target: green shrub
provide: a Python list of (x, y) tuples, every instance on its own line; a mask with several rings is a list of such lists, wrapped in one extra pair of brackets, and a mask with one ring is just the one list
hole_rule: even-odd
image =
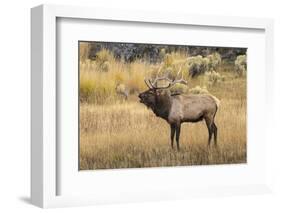
[(241, 76), (245, 75), (247, 70), (247, 56), (245, 55), (241, 55), (237, 56), (237, 57), (235, 61), (235, 70), (238, 75)]
[(205, 86), (201, 87), (200, 86), (196, 86), (193, 88), (189, 89), (189, 93), (194, 94), (209, 94), (209, 92)]
[(209, 71), (213, 70), (217, 70), (218, 66), (220, 66), (222, 61), (221, 58), (220, 54), (216, 52), (212, 54), (207, 56), (208, 60), (208, 69)]
[(189, 71), (189, 73), (191, 76), (192, 77), (199, 76), (197, 75), (203, 74), (207, 71), (208, 67), (208, 60), (203, 58), (201, 55), (197, 55), (199, 56), (195, 56), (187, 58), (187, 63)]
[(188, 86), (183, 84), (178, 84), (180, 83), (176, 84), (170, 88), (171, 93), (174, 94), (183, 94), (188, 92)]
[(210, 72), (206, 72), (205, 75), (205, 83), (206, 81), (208, 85), (211, 86), (221, 82), (222, 81), (226, 80), (224, 79), (226, 78), (219, 73), (214, 71), (208, 71)]
[(209, 71), (215, 71), (221, 64), (221, 57), (219, 53), (214, 53), (210, 55), (209, 55), (206, 57), (204, 57), (200, 55), (189, 57), (187, 58), (187, 62), (190, 76), (193, 77), (195, 77)]

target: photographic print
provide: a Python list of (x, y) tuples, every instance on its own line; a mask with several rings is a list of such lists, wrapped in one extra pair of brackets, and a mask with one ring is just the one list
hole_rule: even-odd
[(247, 122), (246, 118), (247, 100), (247, 48), (233, 47), (217, 47), (182, 45), (127, 43), (88, 41), (79, 41), (79, 163), (80, 170), (114, 169), (129, 168), (164, 167), (247, 163)]

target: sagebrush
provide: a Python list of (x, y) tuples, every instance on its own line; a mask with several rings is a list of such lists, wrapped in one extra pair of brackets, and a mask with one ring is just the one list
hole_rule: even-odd
[[(129, 62), (117, 58), (108, 50), (102, 49), (96, 58), (86, 58), (88, 48), (84, 47), (83, 60), (80, 58), (80, 141), (80, 170), (86, 170), (90, 169), (129, 168), (194, 165), (241, 163), (247, 162), (246, 117), (247, 102), (246, 89), (246, 75), (237, 70), (243, 66), (243, 73), (246, 73), (246, 57), (242, 56), (233, 63), (225, 63), (219, 54), (214, 53), (203, 56), (190, 56), (185, 52), (178, 52), (166, 53), (164, 49), (160, 51), (161, 62), (151, 63), (145, 59), (140, 59)], [(216, 117), (216, 123), (218, 127), (218, 147), (208, 147), (206, 142), (208, 134), (204, 123), (184, 124), (182, 128), (181, 141), (181, 151), (175, 151), (170, 148), (169, 127), (165, 121), (158, 118), (148, 109), (138, 102), (138, 94), (147, 89), (144, 79), (168, 73), (170, 78), (174, 77), (179, 69), (183, 70), (184, 78), (188, 81), (188, 85), (176, 85), (170, 89), (172, 93), (199, 94), (210, 93), (222, 101)]]

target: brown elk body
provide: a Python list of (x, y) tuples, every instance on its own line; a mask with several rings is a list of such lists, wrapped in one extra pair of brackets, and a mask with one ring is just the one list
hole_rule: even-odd
[[(208, 94), (196, 95), (175, 94), (171, 94), (169, 90), (166, 89), (176, 83), (187, 83), (183, 79), (174, 81), (169, 80), (165, 77), (160, 80), (166, 79), (170, 82), (168, 86), (164, 88), (156, 87), (149, 79), (149, 84), (146, 80), (146, 83), (149, 88), (148, 90), (144, 92), (139, 94), (140, 102), (144, 104), (149, 108), (151, 108), (155, 115), (162, 118), (168, 122), (170, 126), (171, 131), (170, 135), (171, 139), (171, 145), (173, 149), (174, 136), (176, 135), (177, 148), (179, 151), (179, 141), (181, 129), (181, 124), (185, 122), (197, 122), (205, 120), (209, 135), (208, 142), (209, 146), (213, 135), (214, 137), (215, 146), (217, 143), (217, 127), (215, 123), (215, 117), (219, 104), (219, 100), (213, 96)], [(159, 78), (154, 81), (155, 83)]]

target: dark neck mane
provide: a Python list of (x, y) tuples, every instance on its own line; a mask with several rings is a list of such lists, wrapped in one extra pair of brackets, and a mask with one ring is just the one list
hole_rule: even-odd
[(171, 106), (171, 99), (170, 95), (166, 94), (162, 94), (164, 95), (160, 95), (154, 98), (157, 100), (155, 100), (156, 104), (154, 108), (152, 109), (156, 116), (160, 117), (166, 120), (167, 120), (170, 112)]

